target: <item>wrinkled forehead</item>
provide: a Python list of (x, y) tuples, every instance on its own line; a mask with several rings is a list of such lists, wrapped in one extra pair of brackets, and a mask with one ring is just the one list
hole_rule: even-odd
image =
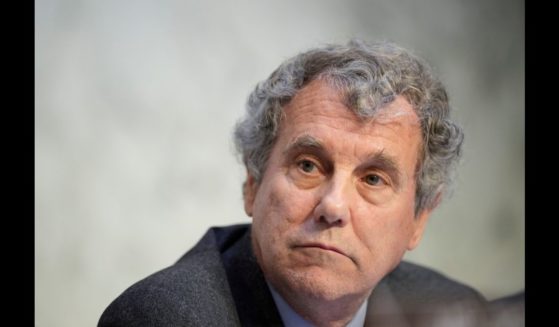
[[(376, 111), (370, 119), (374, 120), (378, 124), (400, 123), (404, 123), (412, 125), (419, 126), (420, 125), (419, 118), (415, 110), (403, 96), (400, 95), (395, 97), (393, 101), (382, 106)], [(366, 120), (368, 118), (362, 118)]]
[[(306, 112), (311, 110), (313, 115), (327, 114), (327, 106), (334, 104), (345, 107), (345, 112), (338, 112), (337, 116), (364, 123), (387, 124), (402, 124), (421, 125), (417, 112), (407, 99), (402, 95), (398, 95), (391, 97), (389, 101), (379, 104), (375, 107), (371, 107), (374, 101), (366, 96), (356, 99), (351, 99), (352, 93), (338, 86), (331, 81), (323, 79), (317, 79), (310, 82), (298, 91), (295, 95), (284, 107), (284, 119), (286, 114), (290, 115), (292, 119), (302, 115), (310, 114)], [(376, 96), (371, 93), (371, 97)]]

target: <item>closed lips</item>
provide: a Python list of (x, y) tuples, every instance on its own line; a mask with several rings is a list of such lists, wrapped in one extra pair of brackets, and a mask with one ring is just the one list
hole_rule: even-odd
[(321, 243), (308, 243), (304, 244), (297, 247), (312, 248), (318, 248), (331, 251), (336, 252), (345, 256), (347, 256), (344, 252), (337, 248), (333, 246), (326, 245)]

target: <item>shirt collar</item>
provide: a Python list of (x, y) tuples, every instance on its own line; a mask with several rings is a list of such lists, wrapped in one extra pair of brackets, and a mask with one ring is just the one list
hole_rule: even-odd
[[(272, 296), (285, 327), (312, 327), (313, 325), (309, 322), (296, 313), (276, 290), (267, 282), (269, 288), (271, 292)], [(368, 298), (360, 307), (357, 312), (352, 319), (345, 327), (363, 327), (366, 315), (366, 310), (367, 308)]]

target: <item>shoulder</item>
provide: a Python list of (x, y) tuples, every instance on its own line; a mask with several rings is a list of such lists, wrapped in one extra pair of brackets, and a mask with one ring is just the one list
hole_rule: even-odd
[(423, 302), (437, 302), (441, 301), (445, 303), (456, 301), (469, 301), (484, 304), (486, 301), (480, 293), (471, 287), (450, 278), (432, 269), (413, 263), (403, 261), (388, 275), (387, 282), (391, 289), (405, 297), (408, 301), (419, 300)]
[(403, 261), (377, 285), (378, 290), (373, 292), (377, 307), (388, 308), (391, 314), (398, 313), (404, 315), (406, 320), (413, 326), (422, 326), (445, 325), (451, 321), (461, 326), (485, 326), (488, 318), (487, 311), (487, 302), (481, 294), (471, 287), (450, 278), (432, 269), (415, 264)]
[(221, 326), (238, 325), (238, 320), (233, 299), (230, 292), (226, 274), (221, 261), (220, 253), (229, 246), (234, 243), (236, 238), (243, 234), (247, 230), (246, 226), (212, 227), (195, 246), (189, 251), (175, 264), (151, 275), (131, 286), (112, 302), (104, 312), (99, 322), (99, 326), (206, 326), (211, 322)]

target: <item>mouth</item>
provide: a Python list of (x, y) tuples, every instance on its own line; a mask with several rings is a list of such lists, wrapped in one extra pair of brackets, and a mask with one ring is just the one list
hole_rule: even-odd
[(305, 244), (298, 245), (295, 247), (304, 248), (316, 248), (328, 251), (330, 251), (349, 257), (348, 255), (341, 250), (333, 246), (328, 245), (320, 243), (303, 243)]

